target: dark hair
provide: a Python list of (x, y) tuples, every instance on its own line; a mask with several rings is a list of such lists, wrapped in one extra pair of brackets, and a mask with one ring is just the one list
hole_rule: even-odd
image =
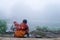
[(13, 22), (16, 23), (16, 21)]
[(27, 23), (27, 20), (25, 19), (24, 18), (23, 23)]

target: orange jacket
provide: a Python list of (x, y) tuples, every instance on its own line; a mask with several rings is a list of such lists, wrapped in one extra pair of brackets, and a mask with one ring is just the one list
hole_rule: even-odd
[(21, 25), (17, 24), (16, 25), (16, 30), (14, 35), (17, 37), (25, 37), (23, 36), (29, 32), (29, 30), (28, 25), (23, 23), (19, 24)]

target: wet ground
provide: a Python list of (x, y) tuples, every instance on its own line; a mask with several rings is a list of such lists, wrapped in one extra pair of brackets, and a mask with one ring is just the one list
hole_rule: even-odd
[(0, 37), (0, 40), (60, 40), (60, 38), (14, 38), (10, 37), (12, 38), (6, 37)]

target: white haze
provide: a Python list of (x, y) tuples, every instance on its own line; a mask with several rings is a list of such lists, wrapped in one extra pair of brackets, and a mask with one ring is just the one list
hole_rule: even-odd
[[(60, 25), (60, 17), (59, 19), (60, 15), (60, 0), (0, 0), (0, 18), (3, 19), (8, 19), (9, 21), (9, 22), (13, 23), (14, 20), (15, 22), (15, 20), (20, 23), (21, 23), (23, 19), (27, 19), (29, 24), (30, 29), (31, 29), (35, 28), (31, 26), (45, 25), (51, 26), (58, 26), (56, 28), (60, 26), (59, 23)], [(53, 28), (55, 27), (51, 27)]]

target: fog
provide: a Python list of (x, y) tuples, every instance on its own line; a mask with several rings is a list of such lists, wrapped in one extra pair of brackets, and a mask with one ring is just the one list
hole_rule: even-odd
[[(3, 19), (8, 19), (12, 24), (14, 20), (15, 21), (16, 21), (20, 23), (21, 23), (23, 19), (27, 19), (28, 21), (29, 26), (32, 28), (31, 26), (45, 25), (51, 26), (54, 26), (59, 27), (60, 25), (59, 26), (60, 22), (60, 17), (59, 19), (60, 15), (60, 0), (0, 0), (0, 18)], [(34, 28), (35, 27), (33, 27), (33, 28)], [(52, 28), (53, 28), (54, 27), (52, 27)]]

